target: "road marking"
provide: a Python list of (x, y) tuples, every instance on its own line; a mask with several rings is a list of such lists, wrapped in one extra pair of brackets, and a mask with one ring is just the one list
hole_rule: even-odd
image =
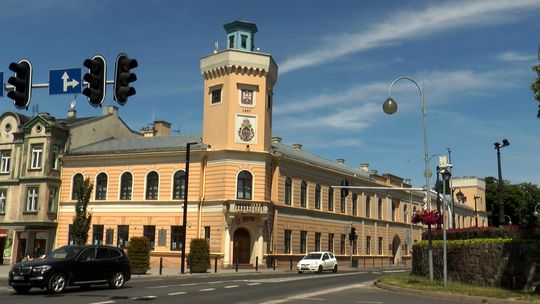
[(163, 285), (161, 286), (156, 286), (146, 287), (149, 289), (156, 289), (167, 288), (172, 286), (176, 286), (174, 285)]
[(115, 301), (104, 301), (102, 302), (98, 302), (88, 303), (91, 304), (108, 304), (115, 303)]
[(184, 283), (186, 284), (182, 284), (174, 285), (175, 286), (193, 286), (198, 284), (196, 283)]
[(140, 300), (153, 299), (158, 297), (156, 296), (145, 296), (141, 297), (135, 297), (131, 299), (133, 300)]
[(286, 298), (273, 300), (262, 303), (263, 304), (277, 304), (289, 302), (296, 300), (302, 300), (326, 294), (333, 293), (346, 290), (356, 288), (368, 286), (369, 282), (358, 284), (357, 284), (346, 286), (329, 289), (323, 290), (316, 292), (312, 292), (304, 294), (294, 296)]
[(232, 285), (228, 286), (223, 287), (227, 289), (232, 288), (236, 288), (240, 286), (238, 285)]
[(200, 292), (213, 291), (216, 289), (214, 288), (206, 288), (208, 289), (203, 289), (199, 290)]
[(170, 296), (180, 295), (188, 293), (186, 292), (181, 291), (183, 292), (177, 292), (167, 294)]
[(220, 284), (224, 282), (225, 281), (211, 281), (213, 282), (208, 282), (208, 284)]
[(250, 286), (253, 286), (260, 285), (260, 283), (250, 283), (246, 285)]
[(411, 270), (386, 270), (381, 272), (388, 273), (394, 273), (407, 272)]

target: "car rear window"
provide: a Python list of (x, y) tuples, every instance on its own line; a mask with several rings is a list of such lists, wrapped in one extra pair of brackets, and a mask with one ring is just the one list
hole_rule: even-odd
[(107, 248), (98, 247), (97, 252), (97, 259), (108, 259), (110, 257), (109, 254), (109, 249)]
[(110, 257), (112, 258), (116, 258), (121, 256), (122, 255), (120, 251), (116, 249), (110, 249)]

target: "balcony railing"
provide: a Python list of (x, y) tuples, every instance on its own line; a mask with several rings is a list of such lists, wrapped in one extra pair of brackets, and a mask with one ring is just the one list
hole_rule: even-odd
[(231, 213), (254, 214), (268, 214), (268, 202), (244, 201), (229, 201), (227, 211)]

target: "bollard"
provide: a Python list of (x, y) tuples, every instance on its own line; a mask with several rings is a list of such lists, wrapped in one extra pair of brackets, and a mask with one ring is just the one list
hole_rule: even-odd
[(160, 257), (159, 272), (160, 277), (162, 275), (163, 265), (163, 257)]
[(293, 260), (291, 256), (290, 258), (290, 270), (292, 270), (293, 264)]
[(218, 259), (216, 255), (215, 259), (214, 263), (215, 261), (214, 272), (217, 273), (217, 265)]
[(238, 272), (239, 260), (239, 258), (237, 258), (236, 261), (235, 271)]
[(255, 264), (256, 268), (255, 266), (255, 271), (258, 272), (258, 255), (256, 258), (256, 264), (255, 262), (256, 266)]

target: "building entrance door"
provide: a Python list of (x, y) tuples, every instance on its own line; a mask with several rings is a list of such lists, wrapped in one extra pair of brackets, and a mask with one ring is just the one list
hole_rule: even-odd
[(240, 228), (235, 231), (233, 240), (234, 246), (233, 261), (235, 264), (237, 260), (241, 264), (250, 264), (250, 256), (251, 252), (250, 243), (250, 234), (245, 228)]

